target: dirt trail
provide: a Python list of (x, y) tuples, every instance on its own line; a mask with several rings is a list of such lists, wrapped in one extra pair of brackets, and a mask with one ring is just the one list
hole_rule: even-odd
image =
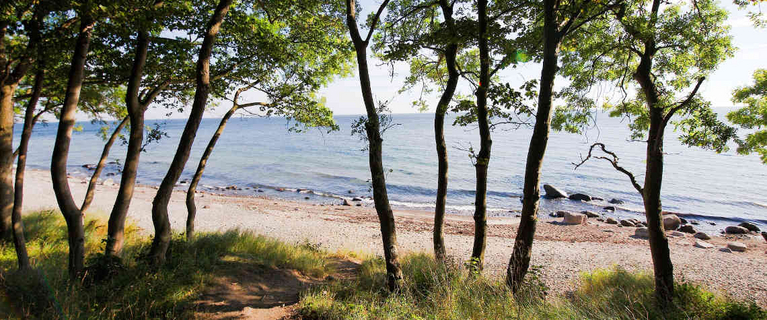
[(209, 285), (195, 304), (195, 318), (200, 319), (292, 319), (295, 314), (294, 305), (299, 302), (300, 293), (311, 286), (338, 279), (348, 279), (355, 276), (359, 267), (358, 262), (336, 258), (332, 260), (331, 267), (335, 272), (324, 279), (317, 279), (305, 276), (294, 270), (289, 270), (266, 267), (242, 261), (228, 261), (225, 256), (222, 263), (214, 279), (213, 283)]

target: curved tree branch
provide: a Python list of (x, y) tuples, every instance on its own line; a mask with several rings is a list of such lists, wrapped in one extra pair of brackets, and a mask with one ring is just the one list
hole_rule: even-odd
[[(635, 177), (631, 172), (617, 164), (619, 159), (615, 152), (608, 151), (603, 143), (594, 143), (590, 148), (587, 157), (581, 159), (581, 163), (573, 163), (575, 166), (574, 170), (578, 169), (582, 165), (591, 158), (602, 159), (607, 161), (611, 163), (614, 168), (618, 171), (623, 173), (628, 176), (631, 182), (634, 187), (639, 193), (643, 193), (643, 189), (638, 183)], [(611, 158), (606, 157), (602, 156), (593, 156), (592, 153), (595, 147), (600, 147), (603, 152), (611, 156)]]

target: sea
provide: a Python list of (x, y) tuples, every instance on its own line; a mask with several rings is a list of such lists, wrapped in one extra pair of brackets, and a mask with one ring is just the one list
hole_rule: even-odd
[[(352, 124), (359, 116), (341, 115), (334, 117), (341, 130), (329, 133), (318, 128), (295, 133), (288, 130), (292, 125), (283, 118), (271, 118), (236, 116), (230, 120), (209, 161), (198, 190), (250, 196), (262, 196), (328, 204), (341, 204), (344, 198), (361, 197), (365, 206), (373, 206), (366, 141), (351, 133)], [(679, 133), (670, 125), (665, 140), (665, 163), (662, 196), (663, 210), (679, 213), (688, 220), (699, 220), (699, 229), (720, 230), (725, 226), (748, 221), (767, 227), (767, 167), (756, 155), (740, 156), (733, 150), (722, 154), (682, 145), (678, 140)], [(626, 119), (612, 118), (605, 113), (594, 113), (595, 124), (582, 134), (551, 132), (541, 174), (541, 184), (549, 184), (569, 193), (582, 193), (604, 199), (589, 202), (542, 198), (540, 216), (546, 216), (560, 210), (581, 211), (588, 210), (619, 218), (643, 218), (642, 199), (625, 175), (615, 170), (608, 161), (593, 159), (576, 169), (574, 163), (580, 162), (594, 142), (601, 142), (618, 155), (620, 165), (634, 173), (641, 184), (644, 178), (645, 143), (631, 140)], [(383, 158), (389, 197), (395, 210), (433, 210), (437, 186), (437, 163), (433, 127), (433, 113), (392, 114), (392, 125), (384, 134)], [(497, 126), (492, 133), (492, 150), (488, 176), (488, 217), (513, 217), (520, 212), (525, 163), (532, 129), (528, 127)], [(479, 151), (479, 133), (476, 125), (463, 127), (451, 125), (456, 116), (448, 116), (445, 133), (449, 157), (448, 214), (472, 215), (474, 210), (475, 174), (470, 150)], [(169, 166), (185, 124), (186, 119), (147, 120), (147, 126), (161, 126), (168, 136), (147, 146), (139, 165), (138, 182), (145, 185), (159, 185)], [(70, 175), (86, 177), (91, 172), (82, 165), (97, 163), (105, 141), (99, 136), (102, 123), (80, 122), (73, 136), (68, 162)], [(37, 124), (31, 141), (28, 162), (30, 168), (49, 169), (57, 127), (57, 122)], [(206, 118), (202, 122), (178, 188), (184, 188), (193, 175), (203, 151), (221, 119)], [(118, 140), (108, 157), (110, 162), (101, 177), (119, 183), (120, 165), (125, 159), (125, 144)], [(22, 124), (16, 124), (14, 142), (18, 143)], [(611, 199), (622, 200), (622, 204), (610, 204)], [(722, 114), (732, 109), (716, 108)], [(615, 207), (615, 212), (604, 210), (610, 206)]]

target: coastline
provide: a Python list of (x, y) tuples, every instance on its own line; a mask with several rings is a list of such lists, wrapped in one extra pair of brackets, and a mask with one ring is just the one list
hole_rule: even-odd
[[(292, 243), (310, 242), (332, 251), (342, 250), (381, 255), (380, 234), (377, 217), (372, 207), (319, 204), (306, 201), (278, 199), (272, 197), (227, 195), (202, 191), (196, 198), (198, 209), (196, 229), (202, 231), (219, 231), (235, 228), (246, 229)], [(618, 265), (629, 270), (652, 271), (649, 247), (646, 240), (632, 237), (634, 228), (605, 224), (590, 218), (587, 225), (566, 226), (558, 223), (562, 218), (540, 218), (531, 264), (543, 266), (541, 278), (555, 292), (565, 292), (573, 288), (579, 272)], [(713, 238), (707, 242), (716, 245), (714, 249), (694, 248), (695, 239), (690, 235), (669, 238), (676, 275), (682, 279), (702, 285), (716, 291), (722, 291), (739, 299), (746, 299), (767, 307), (767, 272), (763, 267), (767, 261), (767, 243), (759, 236), (725, 236), (709, 233)], [(431, 252), (432, 244), (431, 233), (432, 215), (429, 211), (409, 210), (395, 210), (400, 252)], [(509, 217), (489, 217), (486, 271), (494, 275), (502, 275), (512, 248), (519, 218)], [(51, 187), (49, 171), (28, 169), (26, 174), (24, 212), (56, 208), (56, 201)], [(448, 215), (446, 219), (445, 236), (448, 254), (462, 261), (470, 254), (473, 236), (473, 221), (470, 216)], [(152, 235), (151, 203), (156, 188), (152, 186), (137, 185), (128, 218), (140, 228), (142, 234)], [(90, 214), (108, 214), (115, 198), (118, 185), (98, 185)], [(185, 191), (177, 190), (173, 194), (169, 208), (171, 225), (176, 232), (183, 229), (186, 216)], [(70, 186), (76, 200), (81, 199), (87, 186), (80, 177), (70, 177)], [(749, 247), (747, 253), (725, 252), (718, 250), (736, 238)]]

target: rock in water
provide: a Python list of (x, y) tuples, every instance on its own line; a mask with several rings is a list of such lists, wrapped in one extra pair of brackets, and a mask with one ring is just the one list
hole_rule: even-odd
[(663, 215), (663, 221), (664, 229), (668, 231), (669, 230), (676, 230), (681, 224), (681, 219), (677, 216), (673, 214)]
[(608, 217), (605, 222), (608, 224), (618, 224), (618, 221), (611, 217)]
[(755, 225), (755, 224), (747, 222), (743, 222), (738, 225), (738, 226), (743, 227), (749, 230), (749, 231), (758, 232), (760, 231), (760, 228)]
[(714, 245), (707, 242), (701, 240), (697, 240), (694, 245), (696, 247), (705, 249), (709, 249), (714, 248)]
[(743, 227), (737, 226), (729, 226), (725, 228), (725, 233), (730, 234), (746, 234), (750, 231), (749, 230)]
[(747, 250), (747, 246), (745, 244), (738, 242), (729, 242), (727, 246), (730, 250), (738, 252), (744, 252)]
[(349, 200), (345, 199), (343, 199), (343, 205), (346, 206), (352, 206), (352, 205)]
[(636, 225), (632, 222), (628, 220), (621, 220), (620, 223), (622, 226), (631, 227), (635, 227)]
[(709, 240), (712, 238), (709, 235), (703, 232), (698, 232), (694, 234), (694, 237), (698, 239), (705, 240)]
[(592, 197), (588, 195), (580, 193), (576, 193), (569, 196), (570, 201), (571, 200), (580, 201), (591, 201), (592, 199)]
[(595, 218), (600, 217), (600, 215), (594, 212), (590, 211), (582, 211), (581, 213), (586, 215), (587, 217), (591, 218)]
[(544, 189), (546, 193), (545, 197), (553, 199), (558, 198), (567, 198), (568, 194), (565, 192), (560, 190), (553, 186), (546, 184), (543, 185)]
[(634, 236), (641, 238), (649, 238), (649, 229), (645, 227), (640, 227), (636, 229), (635, 232)]
[(609, 211), (613, 212), (617, 209), (613, 206), (607, 206), (602, 209), (605, 211)]
[(586, 224), (586, 222), (588, 218), (586, 215), (578, 213), (573, 213), (567, 212), (564, 216), (564, 221), (563, 221), (565, 224), (574, 225)]
[(696, 232), (696, 231), (692, 225), (684, 225), (679, 228), (679, 231), (682, 232), (693, 234), (697, 233)]
[(614, 199), (609, 200), (609, 203), (614, 204), (622, 204), (625, 202), (623, 201), (618, 199), (612, 198)]
[(568, 211), (556, 211), (553, 216), (556, 217), (565, 217), (565, 215), (569, 213)]

